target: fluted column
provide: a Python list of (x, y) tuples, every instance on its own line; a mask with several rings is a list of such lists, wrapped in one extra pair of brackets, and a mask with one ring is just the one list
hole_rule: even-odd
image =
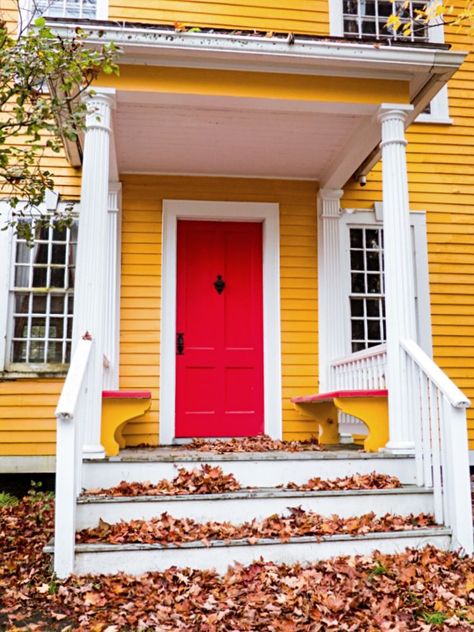
[(405, 119), (413, 106), (381, 106), (380, 112), (383, 192), (383, 212), (387, 348), (387, 379), (389, 394), (389, 410), (390, 438), (386, 448), (391, 451), (400, 453), (413, 451), (414, 447), (413, 420), (410, 418), (402, 353), (400, 347), (400, 340), (406, 338), (416, 340), (415, 296), (414, 287), (414, 267), (409, 212), (409, 200), (406, 158)]
[(108, 199), (108, 225), (107, 236), (108, 240), (107, 253), (107, 280), (105, 288), (106, 296), (105, 339), (105, 347), (106, 367), (103, 384), (105, 389), (110, 390), (118, 389), (119, 383), (119, 340), (120, 296), (120, 232), (121, 182), (111, 182), (109, 186)]
[(82, 405), (80, 422), (83, 428), (83, 452), (86, 457), (104, 457), (104, 451), (100, 441), (102, 396), (104, 365), (106, 302), (108, 234), (109, 155), (111, 128), (111, 113), (114, 102), (113, 91), (103, 91), (87, 98), (88, 112), (86, 120), (82, 177), (77, 256), (73, 340), (73, 348), (85, 331), (89, 332), (95, 342), (91, 356), (86, 384), (86, 396)]
[(318, 231), (319, 327), (319, 373), (320, 391), (324, 392), (331, 388), (329, 372), (329, 362), (345, 355), (344, 319), (345, 313), (343, 302), (343, 276), (341, 272), (341, 253), (339, 224), (341, 215), (340, 206), (340, 200), (344, 191), (337, 189), (321, 189), (318, 198), (319, 227)]

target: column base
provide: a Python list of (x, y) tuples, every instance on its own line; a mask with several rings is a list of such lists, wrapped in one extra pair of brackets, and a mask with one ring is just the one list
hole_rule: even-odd
[(406, 455), (410, 456), (415, 454), (415, 446), (414, 442), (409, 441), (403, 442), (395, 442), (389, 441), (384, 448), (379, 451), (382, 452), (397, 455)]
[(95, 445), (83, 445), (82, 455), (84, 459), (104, 459), (106, 455), (105, 456), (105, 451), (101, 444)]

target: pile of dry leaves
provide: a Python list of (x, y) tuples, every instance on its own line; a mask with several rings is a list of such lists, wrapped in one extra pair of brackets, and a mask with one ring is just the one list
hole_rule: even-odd
[(289, 508), (289, 514), (280, 516), (275, 514), (261, 521), (254, 520), (238, 524), (210, 521), (201, 523), (189, 518), (176, 518), (166, 513), (147, 521), (141, 520), (111, 524), (101, 521), (98, 527), (83, 530), (77, 534), (77, 541), (83, 543), (106, 542), (112, 544), (126, 543), (173, 544), (179, 545), (185, 542), (203, 541), (206, 545), (211, 541), (219, 540), (228, 541), (245, 539), (253, 545), (263, 538), (275, 538), (281, 541), (288, 541), (291, 537), (312, 536), (316, 537), (338, 534), (354, 535), (385, 531), (402, 531), (429, 527), (435, 525), (433, 516), (427, 514), (411, 515), (406, 517), (389, 514), (379, 518), (372, 512), (358, 517), (346, 518), (335, 516), (328, 518), (310, 511), (305, 511), (298, 507)]
[(111, 488), (89, 489), (85, 492), (86, 495), (113, 496), (136, 496), (181, 495), (225, 493), (242, 489), (233, 474), (225, 474), (220, 466), (212, 466), (204, 463), (200, 468), (189, 470), (178, 468), (178, 474), (173, 480), (163, 479), (154, 484), (147, 482), (142, 483), (122, 481), (119, 485)]
[(181, 450), (189, 450), (203, 452), (209, 452), (221, 454), (228, 453), (260, 452), (279, 451), (291, 452), (314, 451), (321, 450), (316, 438), (305, 441), (286, 441), (276, 440), (266, 435), (260, 435), (252, 437), (236, 438), (213, 440), (208, 440), (196, 438), (189, 443), (178, 447)]
[(400, 480), (396, 477), (384, 474), (374, 472), (366, 475), (358, 474), (347, 477), (339, 478), (328, 480), (317, 477), (310, 479), (307, 483), (300, 485), (291, 482), (285, 485), (285, 489), (301, 491), (325, 491), (348, 490), (392, 489), (399, 488), (402, 486)]
[[(211, 494), (227, 493), (251, 488), (243, 488), (232, 474), (225, 474), (221, 467), (204, 464), (189, 471), (184, 468), (178, 468), (178, 474), (173, 480), (163, 479), (154, 484), (150, 482), (132, 482), (122, 481), (119, 485), (109, 488), (99, 488), (86, 490), (83, 495), (96, 496), (135, 497), (142, 496)], [(289, 483), (279, 488), (300, 491), (327, 491), (350, 490), (390, 489), (402, 487), (399, 478), (374, 472), (369, 474), (346, 477), (327, 480), (316, 477), (304, 484)]]
[(150, 573), (140, 577), (122, 575), (77, 577), (61, 582), (51, 576), (48, 557), (41, 552), (52, 533), (52, 506), (49, 497), (33, 495), (13, 507), (0, 507), (0, 630), (111, 632), (185, 631), (214, 632), (320, 632), (328, 630), (347, 632), (392, 630), (397, 632), (441, 630), (472, 631), (474, 624), (474, 560), (432, 548), (395, 555), (380, 555), (335, 559), (305, 566), (290, 566), (259, 562), (245, 567), (234, 565), (223, 578), (212, 572), (172, 568), (163, 573)]

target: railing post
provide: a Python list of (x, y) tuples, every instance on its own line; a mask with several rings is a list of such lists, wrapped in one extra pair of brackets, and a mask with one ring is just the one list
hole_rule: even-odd
[(447, 496), (449, 510), (448, 525), (453, 529), (453, 543), (455, 548), (462, 548), (465, 554), (470, 555), (474, 552), (473, 535), (473, 521), (471, 509), (471, 492), (468, 445), (467, 425), (465, 408), (454, 408), (443, 396), (443, 414), (445, 443), (443, 447), (446, 467), (446, 472), (443, 473), (445, 487), (444, 492)]
[(386, 449), (396, 453), (414, 452), (414, 440), (413, 425), (416, 421), (411, 418), (407, 398), (407, 369), (403, 351), (400, 345), (402, 339), (416, 339), (415, 303), (413, 260), (410, 227), (408, 185), (406, 159), (406, 143), (404, 128), (406, 116), (413, 106), (409, 105), (383, 105), (380, 110), (383, 195), (383, 212), (387, 343), (387, 377), (389, 396), (389, 422), (390, 436)]
[(76, 481), (76, 437), (77, 427), (74, 419), (58, 415), (57, 420), (55, 506), (54, 562), (54, 571), (60, 579), (65, 578), (74, 572), (75, 541), (76, 529), (76, 492), (77, 488)]

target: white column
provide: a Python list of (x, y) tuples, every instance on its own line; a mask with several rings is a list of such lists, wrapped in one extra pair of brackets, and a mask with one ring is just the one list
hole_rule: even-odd
[(414, 450), (414, 438), (413, 425), (416, 421), (411, 419), (408, 406), (406, 373), (399, 341), (404, 338), (416, 340), (415, 298), (414, 287), (414, 271), (409, 213), (409, 201), (406, 157), (405, 120), (408, 113), (412, 110), (412, 106), (396, 105), (383, 105), (380, 110), (383, 193), (383, 209), (386, 315), (387, 341), (387, 381), (389, 393), (389, 415), (390, 437), (387, 449), (397, 453), (410, 452)]
[(108, 199), (107, 264), (107, 280), (105, 288), (106, 296), (105, 343), (106, 368), (103, 381), (104, 389), (111, 390), (119, 389), (119, 332), (120, 310), (120, 240), (121, 182), (110, 182), (109, 187)]
[(318, 199), (318, 213), (319, 217), (318, 232), (318, 238), (319, 332), (319, 373), (320, 391), (324, 392), (331, 388), (329, 372), (329, 361), (345, 356), (345, 317), (343, 287), (343, 277), (341, 268), (340, 221), (341, 214), (340, 201), (344, 191), (337, 189), (320, 189)]
[(102, 395), (104, 366), (107, 268), (108, 242), (108, 231), (109, 153), (111, 130), (111, 113), (114, 102), (114, 91), (103, 91), (88, 98), (88, 113), (86, 122), (79, 222), (78, 248), (77, 253), (73, 343), (74, 348), (79, 339), (86, 331), (90, 333), (95, 343), (91, 355), (86, 383), (86, 395), (79, 423), (83, 424), (84, 434), (83, 452), (85, 457), (98, 458), (105, 456), (100, 440)]

